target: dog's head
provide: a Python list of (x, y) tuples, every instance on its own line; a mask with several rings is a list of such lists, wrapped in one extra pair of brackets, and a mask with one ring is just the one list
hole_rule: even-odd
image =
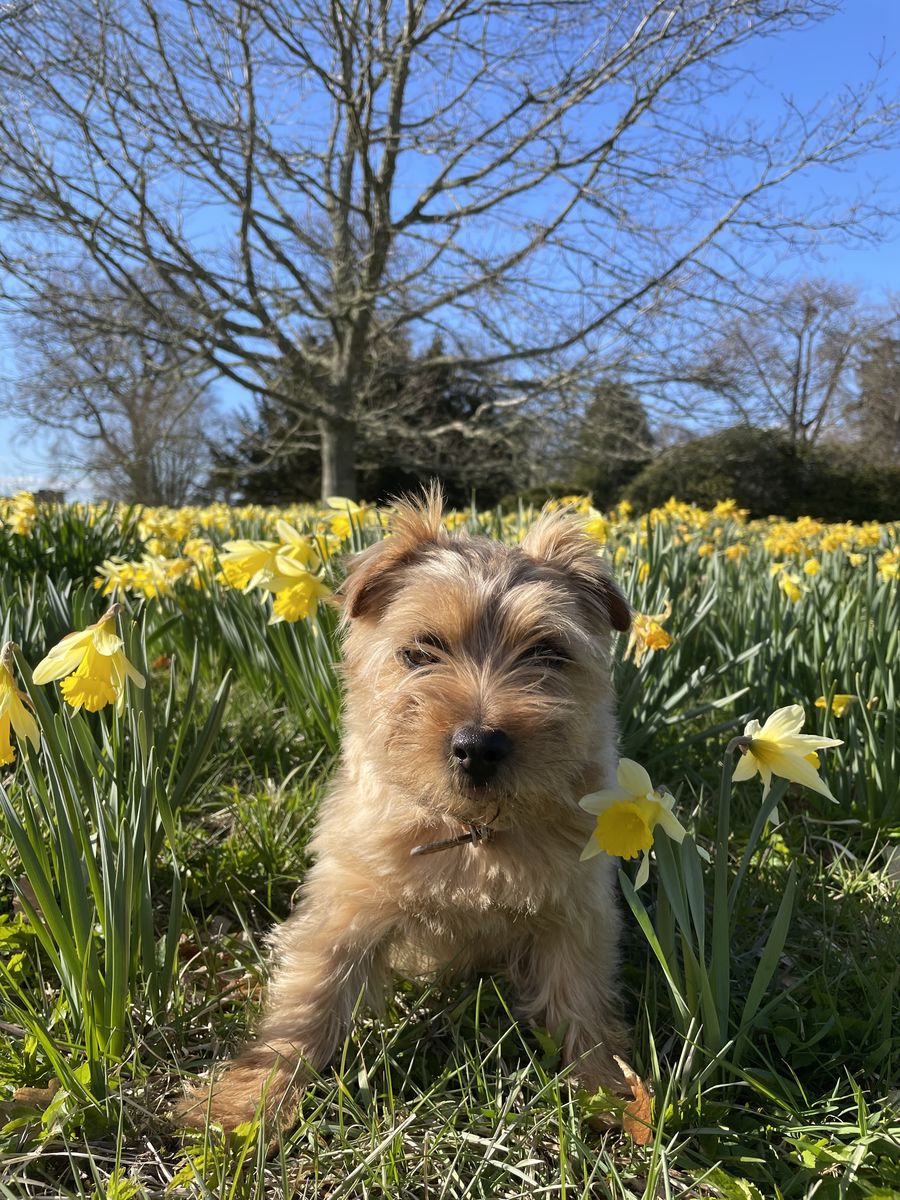
[(578, 799), (601, 750), (597, 738), (609, 742), (613, 734), (609, 677), (609, 630), (629, 628), (628, 605), (576, 517), (565, 513), (544, 513), (518, 547), (485, 538), (450, 534), (442, 527), (440, 495), (434, 490), (421, 502), (399, 503), (387, 538), (354, 557), (341, 592), (345, 625), (348, 732), (374, 771), (399, 797), (462, 821), (508, 826), (551, 797)]

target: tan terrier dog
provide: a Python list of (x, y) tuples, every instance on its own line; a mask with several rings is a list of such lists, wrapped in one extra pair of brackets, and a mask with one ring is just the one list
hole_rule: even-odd
[(604, 855), (580, 863), (579, 855), (593, 828), (593, 818), (578, 807), (579, 797), (613, 783), (616, 758), (609, 633), (629, 628), (629, 607), (576, 518), (563, 512), (543, 515), (518, 547), (444, 531), (439, 494), (435, 490), (423, 502), (398, 504), (389, 537), (355, 556), (342, 589), (347, 689), (343, 760), (320, 815), (301, 906), (273, 935), (274, 971), (258, 1035), (209, 1087), (192, 1092), (179, 1107), (180, 1120), (201, 1126), (207, 1116), (228, 1130), (260, 1111), (289, 1123), (306, 1065), (321, 1070), (338, 1048), (362, 992), (377, 1001), (395, 967), (406, 972), (500, 970), (510, 977), (522, 1018), (552, 1030), (565, 1029), (564, 1053), (584, 1087), (627, 1091), (613, 1057), (627, 1052), (627, 1034), (619, 1014), (617, 951), (619, 931), (614, 861)]

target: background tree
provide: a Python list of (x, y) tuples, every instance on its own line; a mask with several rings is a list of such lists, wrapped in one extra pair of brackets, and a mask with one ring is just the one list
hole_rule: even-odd
[(46, 0), (8, 10), (0, 27), (0, 203), (7, 302), (19, 307), (74, 255), (85, 253), (118, 291), (141, 299), (149, 325), (176, 310), (175, 342), (248, 390), (295, 406), (302, 438), (313, 422), (321, 445), (323, 491), (355, 495), (357, 450), (366, 416), (366, 373), (376, 368), (382, 339), (403, 333), (419, 348), (440, 332), (447, 364), (491, 366), (497, 395), (522, 404), (616, 365), (609, 357), (683, 304), (706, 299), (760, 257), (760, 244), (800, 249), (834, 230), (861, 229), (878, 213), (866, 196), (848, 214), (821, 207), (812, 223), (802, 202), (793, 213), (777, 187), (798, 171), (839, 165), (896, 139), (896, 104), (880, 102), (874, 82), (835, 97), (830, 110), (804, 114), (789, 106), (772, 129), (744, 117), (746, 94), (724, 124), (704, 104), (748, 77), (734, 68), (735, 54), (750, 41), (801, 27), (834, 11), (826, 0), (612, 0), (592, 5), (525, 2), (507, 7), (470, 0), (236, 0)]
[(567, 450), (568, 470), (562, 472), (581, 490), (591, 493), (595, 506), (604, 507), (612, 505), (625, 486), (651, 459), (655, 443), (645, 408), (635, 388), (620, 379), (612, 378), (597, 383), (583, 412), (571, 423), (570, 442)]
[[(39, 296), (33, 294), (29, 314), (15, 323), (17, 369), (15, 382), (5, 386), (5, 406), (37, 434), (49, 435), (55, 460), (62, 466), (90, 476), (100, 493), (110, 498), (153, 505), (181, 505), (191, 498), (208, 467), (207, 441), (212, 408), (208, 366), (189, 350), (180, 348), (163, 322), (146, 323), (141, 304), (125, 299), (88, 274), (48, 283)], [(73, 290), (78, 298), (77, 308), (68, 302)]]
[(687, 366), (684, 373), (690, 395), (704, 391), (726, 417), (741, 419), (750, 426), (779, 430), (796, 454), (813, 445), (829, 427), (839, 422), (852, 391), (855, 356), (873, 321), (860, 310), (856, 291), (823, 280), (813, 279), (778, 289), (749, 303)]
[[(851, 429), (862, 443), (862, 451), (868, 460), (887, 466), (900, 467), (900, 339), (895, 335), (882, 334), (867, 341), (863, 348), (857, 370), (857, 393), (848, 406), (847, 414)], [(900, 496), (897, 496), (897, 509), (900, 513)]]
[[(437, 338), (423, 355), (415, 356), (401, 337), (382, 343), (380, 368), (367, 373), (369, 384), (366, 395), (367, 419), (362, 423), (357, 453), (360, 495), (379, 502), (433, 478), (441, 479), (449, 503), (464, 507), (476, 494), (480, 503), (491, 504), (520, 485), (527, 469), (532, 419), (518, 404), (505, 405), (497, 398), (488, 373), (472, 369), (465, 371), (447, 360)], [(315, 427), (308, 419), (305, 440), (297, 412), (262, 396), (255, 415), (241, 417), (231, 437), (213, 451), (215, 466), (211, 484), (246, 500), (271, 503), (313, 499), (320, 491), (320, 460), (316, 452)]]

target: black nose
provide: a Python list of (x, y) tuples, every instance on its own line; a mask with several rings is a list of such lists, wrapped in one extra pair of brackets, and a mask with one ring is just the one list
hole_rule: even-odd
[(483, 785), (492, 779), (503, 760), (507, 758), (512, 748), (512, 742), (506, 733), (502, 730), (470, 726), (459, 727), (453, 734), (451, 741), (451, 752), (463, 771), (474, 784)]

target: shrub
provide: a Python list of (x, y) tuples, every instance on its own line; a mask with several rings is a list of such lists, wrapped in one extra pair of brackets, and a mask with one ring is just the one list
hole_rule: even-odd
[(666, 449), (627, 486), (623, 496), (642, 511), (664, 503), (671, 496), (708, 508), (723, 496), (732, 497), (755, 517), (775, 514), (791, 518), (807, 514), (826, 521), (894, 520), (900, 513), (900, 467), (884, 467), (861, 461), (858, 450), (842, 444), (826, 443), (799, 454), (781, 434), (744, 426), (736, 427)]

